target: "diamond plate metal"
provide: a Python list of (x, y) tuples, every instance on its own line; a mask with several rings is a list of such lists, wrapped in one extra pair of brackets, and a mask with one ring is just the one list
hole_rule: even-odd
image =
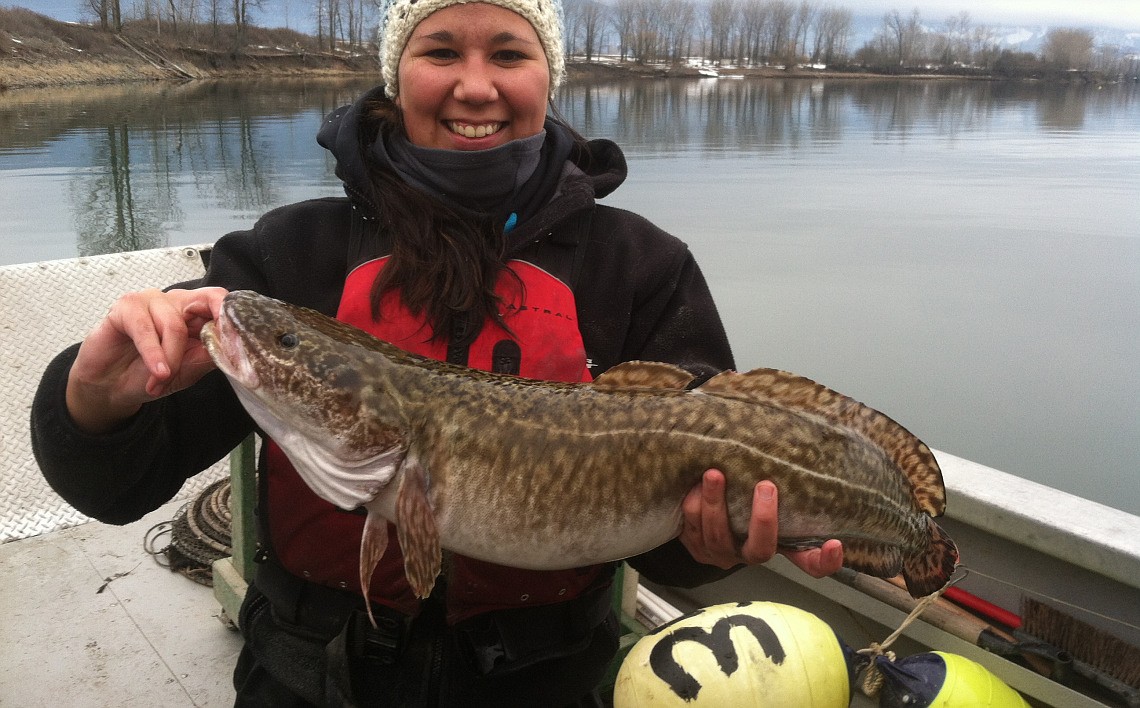
[[(45, 366), (60, 350), (84, 337), (121, 294), (150, 287), (161, 287), (199, 277), (205, 272), (201, 256), (210, 246), (169, 248), (0, 267), (0, 413), (0, 543), (33, 536), (89, 520), (57, 496), (45, 482), (34, 460), (30, 444), (29, 421), (31, 402)], [(189, 498), (228, 472), (228, 460), (224, 460), (188, 481), (175, 498)]]

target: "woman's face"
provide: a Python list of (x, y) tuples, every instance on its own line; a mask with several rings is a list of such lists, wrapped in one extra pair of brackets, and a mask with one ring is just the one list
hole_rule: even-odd
[(423, 147), (465, 150), (479, 150), (495, 147), (520, 138), (533, 136), (543, 128), (550, 82), (548, 62), (535, 30), (525, 18), (497, 5), (475, 2), (446, 7), (426, 17), (414, 30), (402, 54), (398, 70), (399, 93), (396, 101), (402, 110), (404, 125), (410, 142)]

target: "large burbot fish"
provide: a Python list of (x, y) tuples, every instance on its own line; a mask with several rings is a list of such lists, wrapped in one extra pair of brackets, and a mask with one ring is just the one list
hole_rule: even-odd
[(679, 534), (681, 501), (709, 467), (725, 472), (731, 529), (744, 539), (756, 482), (770, 478), (779, 489), (779, 544), (795, 548), (817, 546), (830, 537), (842, 541), (846, 566), (877, 576), (903, 575), (911, 595), (922, 596), (942, 588), (958, 562), (957, 548), (931, 518), (944, 512), (942, 473), (928, 447), (887, 416), (812, 381), (782, 371), (723, 372), (690, 391), (691, 375), (667, 363), (622, 363), (587, 384), (552, 383), (478, 371), (415, 356), (327, 316), (244, 290), (227, 295), (218, 319), (204, 327), (201, 339), (255, 421), (278, 443), (315, 494), (342, 508), (368, 510), (361, 546), (361, 584), (363, 593), (388, 541), (387, 520), (395, 523), (410, 584), (419, 597), (428, 596), (441, 567), (441, 547), (493, 563), (532, 569), (564, 569), (629, 557), (656, 547)]

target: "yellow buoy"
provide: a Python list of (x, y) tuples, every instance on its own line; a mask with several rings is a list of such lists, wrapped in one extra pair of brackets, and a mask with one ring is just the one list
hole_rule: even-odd
[(848, 707), (851, 697), (851, 682), (847, 659), (847, 651), (830, 626), (811, 613), (791, 606), (768, 602), (747, 602), (717, 605), (698, 610), (654, 631), (640, 640), (628, 654), (617, 675), (614, 691), (614, 708), (641, 708), (679, 706), (690, 708), (714, 707), (785, 706), (800, 708)]
[(884, 683), (879, 698), (881, 708), (1029, 708), (1029, 704), (1014, 690), (978, 663), (959, 655), (941, 652), (930, 652), (911, 656), (892, 662), (881, 656), (876, 658), (876, 665), (883, 675)]

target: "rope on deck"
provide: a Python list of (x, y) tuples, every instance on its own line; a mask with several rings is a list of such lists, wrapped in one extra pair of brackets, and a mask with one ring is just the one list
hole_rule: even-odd
[[(211, 484), (189, 503), (180, 508), (172, 520), (158, 524), (149, 529), (144, 538), (144, 548), (158, 563), (203, 585), (213, 586), (211, 566), (215, 560), (232, 555), (231, 540), (231, 487), (228, 476)], [(167, 536), (171, 537), (169, 543), (159, 549), (160, 540)]]

